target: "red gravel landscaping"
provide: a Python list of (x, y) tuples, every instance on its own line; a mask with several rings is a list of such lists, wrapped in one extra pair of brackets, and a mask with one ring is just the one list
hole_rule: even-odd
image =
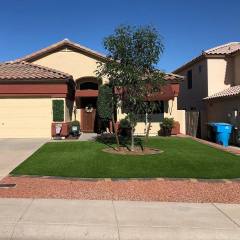
[(154, 201), (185, 202), (210, 202), (233, 203), (240, 203), (240, 182), (231, 182), (227, 183), (221, 182), (193, 182), (189, 180), (120, 180), (116, 181), (108, 180), (89, 181), (83, 180), (77, 180), (31, 177), (5, 177), (0, 183), (16, 183), (16, 188), (0, 189), (0, 197), (21, 198), (51, 198), (97, 200), (131, 200)]

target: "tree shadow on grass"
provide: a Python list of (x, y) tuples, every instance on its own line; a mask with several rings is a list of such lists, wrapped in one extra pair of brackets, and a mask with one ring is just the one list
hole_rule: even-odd
[[(114, 135), (115, 134), (100, 134), (96, 139), (97, 142), (104, 144), (108, 147), (111, 148), (116, 149), (116, 139)], [(130, 151), (131, 139), (130, 137), (119, 136), (120, 147), (124, 147), (128, 149)], [(134, 140), (135, 146), (139, 146), (143, 151), (143, 139), (139, 137), (134, 137)]]

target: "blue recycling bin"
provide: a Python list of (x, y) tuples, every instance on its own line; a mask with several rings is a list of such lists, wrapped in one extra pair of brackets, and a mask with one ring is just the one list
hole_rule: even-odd
[(211, 125), (216, 134), (216, 143), (223, 145), (225, 147), (227, 147), (229, 144), (230, 135), (232, 131), (232, 125), (227, 123), (212, 123), (208, 124)]

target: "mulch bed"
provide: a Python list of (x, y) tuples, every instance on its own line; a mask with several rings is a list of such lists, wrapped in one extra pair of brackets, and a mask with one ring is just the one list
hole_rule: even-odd
[(72, 179), (42, 178), (44, 177), (10, 177), (10, 176), (3, 179), (0, 183), (16, 184), (16, 187), (7, 189), (6, 188), (0, 189), (0, 197), (17, 198), (53, 198), (72, 199), (95, 200), (127, 200), (158, 201), (181, 202), (207, 202), (236, 203), (240, 203), (240, 181), (233, 181), (228, 183), (215, 181), (209, 182), (204, 181), (196, 182), (188, 180), (160, 180), (109, 180), (101, 180), (91, 181)]
[(162, 151), (161, 150), (147, 147), (145, 147), (143, 149), (140, 147), (135, 147), (135, 150), (133, 151), (126, 147), (119, 147), (118, 149), (110, 148), (105, 148), (101, 150), (108, 153), (116, 154), (129, 155), (153, 155), (158, 154), (164, 152)]

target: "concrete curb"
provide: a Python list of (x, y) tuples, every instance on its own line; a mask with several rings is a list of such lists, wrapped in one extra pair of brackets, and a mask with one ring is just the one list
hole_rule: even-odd
[(108, 182), (127, 181), (189, 181), (195, 183), (201, 182), (218, 183), (227, 183), (240, 182), (240, 178), (228, 179), (211, 179), (191, 178), (170, 178), (166, 177), (146, 178), (85, 178), (71, 177), (51, 176), (31, 175), (15, 175), (9, 174), (9, 177), (31, 178), (50, 179), (54, 179), (76, 181), (84, 181), (91, 182), (104, 181)]

